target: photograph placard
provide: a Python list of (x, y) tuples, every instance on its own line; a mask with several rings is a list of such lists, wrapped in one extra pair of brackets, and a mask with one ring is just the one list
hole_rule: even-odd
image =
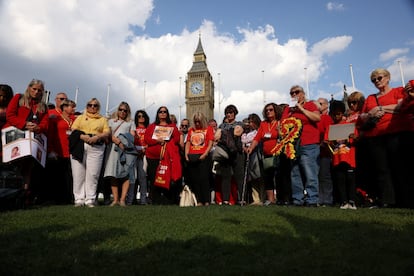
[(334, 124), (329, 126), (329, 131), (328, 140), (332, 141), (349, 139), (349, 135), (354, 133), (355, 129), (355, 123), (347, 123), (345, 124)]
[(153, 133), (152, 139), (157, 140), (160, 138), (161, 138), (164, 140), (170, 140), (173, 131), (173, 127), (165, 126), (156, 126)]
[(11, 126), (2, 130), (3, 162), (11, 162), (20, 159), (24, 157), (30, 156), (37, 160), (43, 167), (45, 166), (47, 154), (47, 137), (43, 134), (35, 134), (30, 131), (24, 131)]

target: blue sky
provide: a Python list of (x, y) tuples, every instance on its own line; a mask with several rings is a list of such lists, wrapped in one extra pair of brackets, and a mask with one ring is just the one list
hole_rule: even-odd
[[(179, 99), (179, 95), (184, 95), (183, 87), (186, 74), (191, 67), (193, 55), (200, 33), (209, 68), (216, 86), (216, 119), (221, 119), (224, 106), (231, 103), (239, 107), (241, 117), (253, 112), (261, 114), (263, 102), (287, 102), (289, 87), (295, 84), (309, 86), (310, 98), (327, 97), (341, 98), (344, 83), (352, 92), (351, 63), (356, 89), (367, 95), (375, 91), (369, 80), (369, 74), (374, 68), (383, 67), (391, 71), (393, 87), (401, 85), (400, 64), (406, 81), (414, 78), (414, 1), (408, 0), (385, 1), (363, 0), (332, 1), (312, 0), (283, 1), (261, 0), (250, 1), (222, 0), (199, 1), (181, 0), (68, 1), (34, 0), (29, 2), (22, 0), (1, 0), (0, 5), (0, 34), (6, 42), (0, 44), (0, 82), (10, 84), (16, 92), (22, 92), (33, 77), (46, 81), (46, 88), (52, 92), (52, 100), (58, 91), (66, 90), (70, 98), (75, 98), (75, 88), (79, 88), (78, 99), (78, 110), (82, 110), (89, 98), (97, 96), (105, 107), (109, 83), (109, 110), (123, 100), (128, 101), (134, 111), (145, 106), (153, 119), (153, 113), (159, 105), (167, 105), (179, 118), (185, 116), (184, 99)], [(218, 98), (222, 107), (218, 111)]]

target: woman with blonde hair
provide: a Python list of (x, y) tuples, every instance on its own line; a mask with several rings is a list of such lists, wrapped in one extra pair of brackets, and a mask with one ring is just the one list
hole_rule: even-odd
[(109, 128), (107, 119), (99, 113), (101, 105), (97, 98), (92, 98), (87, 102), (86, 109), (83, 114), (79, 115), (75, 120), (72, 126), (72, 133), (70, 139), (70, 144), (71, 162), (73, 178), (73, 190), (75, 203), (75, 207), (85, 206), (90, 207), (95, 207), (95, 202), (97, 190), (97, 186), (99, 178), (105, 150), (105, 142), (111, 133)]
[[(125, 160), (129, 160), (132, 162), (127, 165), (134, 169), (129, 170), (127, 175), (119, 176), (118, 168), (122, 166), (120, 163), (120, 152), (125, 151), (125, 153), (129, 145), (123, 143), (121, 139), (121, 135), (130, 134), (132, 139), (134, 138), (136, 128), (135, 123), (131, 118), (131, 112), (129, 104), (125, 102), (121, 102), (118, 107), (117, 111), (112, 116), (108, 123), (111, 130), (111, 140), (109, 154), (105, 165), (104, 180), (110, 182), (113, 197), (113, 201), (110, 206), (114, 206), (119, 205), (125, 208), (126, 204), (126, 197), (129, 189), (130, 183), (135, 183), (135, 168), (136, 154)], [(121, 186), (121, 194), (119, 197), (119, 186)]]
[[(44, 94), (44, 81), (33, 79), (28, 85), (24, 94), (16, 94), (11, 100), (6, 111), (6, 123), (3, 128), (13, 126), (21, 130), (27, 130), (36, 134), (46, 134), (48, 127), (48, 118), (47, 105), (42, 101)], [(32, 159), (22, 159), (17, 161), (23, 177), (24, 185), (24, 189), (28, 197), (31, 189), (32, 170), (36, 161)], [(30, 199), (26, 198), (26, 202), (29, 203)]]
[(189, 165), (187, 167), (188, 173), (186, 181), (195, 194), (199, 205), (209, 205), (210, 201), (210, 186), (209, 181), (210, 163), (210, 157), (209, 153), (212, 147), (214, 138), (214, 131), (212, 127), (208, 125), (207, 120), (204, 114), (200, 112), (196, 112), (193, 116), (192, 121), (192, 127), (189, 129), (185, 146), (185, 159)]

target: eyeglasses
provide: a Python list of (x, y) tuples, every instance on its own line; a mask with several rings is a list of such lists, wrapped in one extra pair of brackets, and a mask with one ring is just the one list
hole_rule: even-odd
[(87, 104), (87, 107), (92, 107), (96, 108), (100, 105), (96, 104)]
[(266, 109), (265, 111), (267, 112), (271, 112), (275, 110), (272, 108), (270, 109)]
[(377, 81), (381, 81), (383, 78), (383, 76), (378, 76), (377, 78), (373, 78), (372, 77), (371, 82), (375, 84)]
[(120, 108), (119, 107), (118, 111), (127, 113), (128, 111), (128, 110)]
[(136, 117), (140, 118), (144, 118), (145, 117), (141, 114), (140, 114)]
[(165, 110), (161, 110), (157, 112), (160, 114), (165, 114), (168, 112)]
[(293, 96), (298, 94), (303, 91), (297, 90), (294, 91), (292, 91), (291, 90), (290, 95)]
[(61, 98), (56, 98), (62, 101), (67, 100), (67, 98), (63, 98), (65, 97)]
[(349, 101), (348, 104), (351, 105), (356, 105), (357, 103), (357, 101)]

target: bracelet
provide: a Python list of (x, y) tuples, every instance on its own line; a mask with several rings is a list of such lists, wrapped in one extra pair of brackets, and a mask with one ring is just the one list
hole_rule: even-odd
[(379, 106), (379, 110), (382, 111), (383, 111), (383, 110), (382, 106)]

